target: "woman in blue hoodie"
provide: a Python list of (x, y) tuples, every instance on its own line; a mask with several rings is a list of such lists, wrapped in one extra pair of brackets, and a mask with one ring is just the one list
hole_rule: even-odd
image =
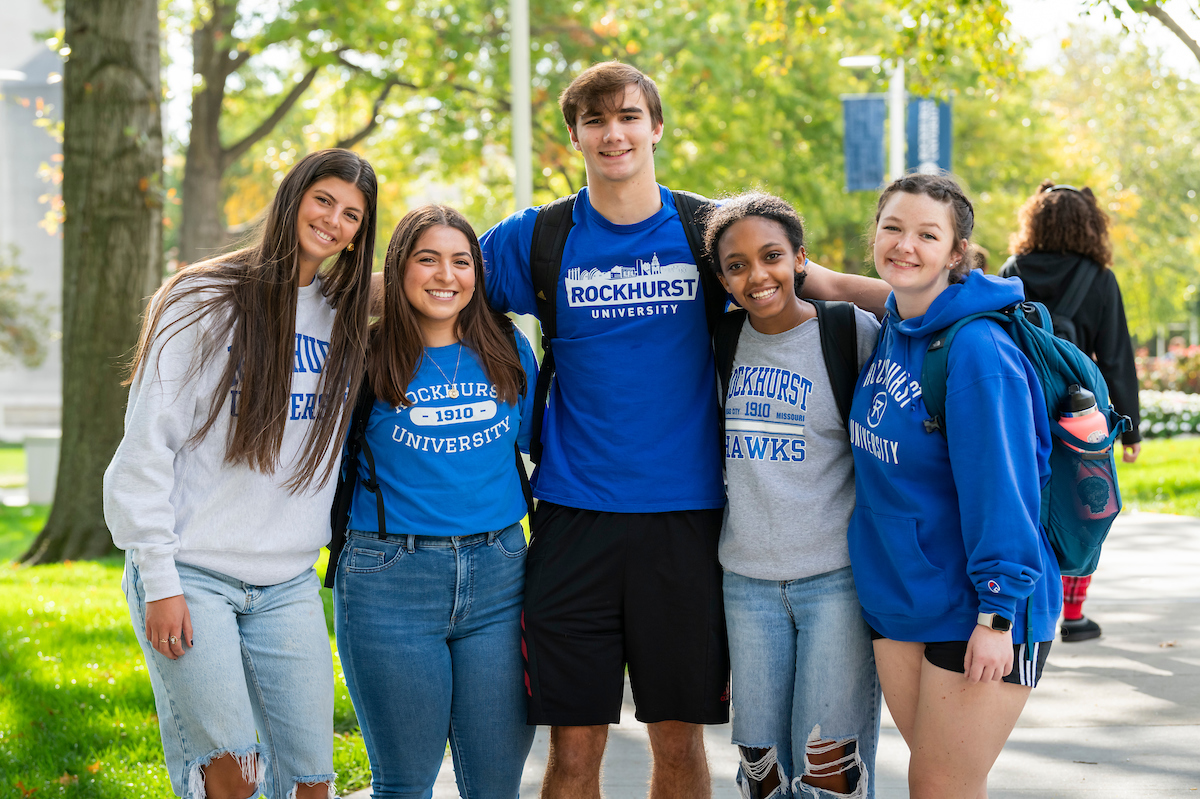
[(849, 430), (855, 460), (857, 502), (849, 530), (849, 547), (857, 590), (873, 635), (877, 666), (887, 705), (911, 751), (909, 782), (912, 797), (986, 797), (986, 778), (1042, 671), (1062, 601), (1057, 561), (1039, 524), (1040, 488), (1049, 471), (1050, 436), (1042, 391), (1025, 356), (995, 322), (980, 319), (963, 326), (948, 354), (945, 435), (928, 425), (919, 382), (925, 354), (934, 335), (970, 313), (1003, 308), (1024, 299), (1019, 281), (989, 277), (966, 268), (974, 219), (972, 204), (952, 178), (910, 174), (891, 183), (879, 198), (872, 246), (877, 272), (892, 288), (878, 347), (856, 388)]

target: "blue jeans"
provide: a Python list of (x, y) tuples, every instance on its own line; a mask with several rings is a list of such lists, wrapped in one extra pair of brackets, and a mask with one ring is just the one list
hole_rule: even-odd
[[(760, 779), (770, 770), (777, 770), (780, 791), (769, 796), (845, 797), (803, 782), (805, 774), (825, 774), (844, 772), (852, 781), (850, 796), (866, 799), (874, 796), (874, 770), (881, 711), (881, 696), (868, 625), (863, 621), (850, 567), (794, 581), (757, 580), (726, 571), (723, 586), (732, 669), (733, 741), (737, 746), (766, 751), (749, 761), (744, 750), (737, 781), (746, 797), (748, 772)], [(819, 766), (827, 749), (844, 752), (838, 765)]]
[(175, 794), (184, 797), (204, 797), (202, 769), (215, 759), (226, 754), (236, 757), (244, 775), (268, 797), (283, 799), (298, 784), (333, 783), (333, 667), (318, 578), (312, 568), (287, 582), (271, 586), (253, 586), (217, 572), (176, 563), (193, 628), (194, 646), (174, 662), (153, 649), (145, 639), (145, 591), (136, 566), (128, 553), (122, 584), (130, 609), (131, 619), (144, 654), (155, 697), (165, 758)]
[(515, 524), (501, 531), (456, 537), (388, 535), (383, 541), (375, 533), (351, 531), (338, 563), (334, 593), (337, 641), (347, 685), (359, 720), (371, 766), (374, 797), (430, 797), (449, 740), (460, 794), (467, 799), (511, 799), (518, 795), (524, 763), (531, 747), (535, 728), (526, 724), (526, 695), (520, 633), (526, 547), (522, 526)]

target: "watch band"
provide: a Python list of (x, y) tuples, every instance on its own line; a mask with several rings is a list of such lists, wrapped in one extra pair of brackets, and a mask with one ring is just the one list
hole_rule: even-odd
[(990, 629), (1001, 632), (1007, 632), (1011, 630), (1012, 624), (1011, 620), (1001, 615), (994, 613), (986, 613), (980, 612), (977, 617), (977, 623)]

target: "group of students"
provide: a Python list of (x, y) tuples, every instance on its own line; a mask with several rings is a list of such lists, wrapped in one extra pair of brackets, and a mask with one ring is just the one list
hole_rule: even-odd
[[(538, 368), (530, 343), (501, 312), (538, 313), (530, 253), (540, 211), (526, 208), (478, 238), (462, 214), (435, 204), (408, 212), (392, 234), (383, 269), (382, 300), (371, 301), (377, 186), (370, 164), (352, 152), (331, 149), (303, 157), (282, 181), (256, 244), (180, 271), (152, 299), (133, 365), (125, 436), (105, 475), (105, 514), (116, 544), (128, 553), (123, 584), (153, 686), (173, 789), (184, 797), (333, 797), (333, 668), (314, 562), (330, 535), (330, 504), (356, 398), (369, 391), (347, 540), (330, 564), (338, 652), (369, 756), (375, 797), (429, 797), (448, 742), (463, 797), (516, 797), (536, 724), (552, 726), (543, 796), (597, 798), (608, 725), (619, 720), (626, 669), (653, 754), (651, 797), (711, 795), (701, 725), (728, 721), (731, 691), (743, 796), (872, 796), (882, 695), (912, 753), (909, 780), (913, 797), (986, 797), (986, 777), (1041, 673), (1062, 601), (1057, 565), (1038, 520), (1050, 440), (1041, 392), (1023, 355), (994, 323), (970, 323), (949, 355), (945, 437), (925, 431), (918, 376), (930, 336), (964, 315), (1021, 300), (1021, 284), (966, 271), (974, 209), (952, 178), (909, 174), (883, 190), (870, 238), (879, 280), (835, 273), (807, 260), (802, 220), (783, 199), (750, 193), (705, 208), (703, 253), (693, 251), (673, 194), (655, 181), (653, 151), (663, 132), (662, 104), (652, 80), (630, 66), (610, 61), (583, 72), (559, 98), (568, 131), (588, 170), (562, 242), (550, 392), (543, 421), (529, 546), (519, 523), (527, 512), (517, 451), (529, 451)], [(744, 312), (727, 381), (719, 393), (700, 270), (708, 268)], [(830, 300), (852, 300), (884, 317), (851, 308), (852, 403), (842, 410), (817, 315), (836, 311)]]

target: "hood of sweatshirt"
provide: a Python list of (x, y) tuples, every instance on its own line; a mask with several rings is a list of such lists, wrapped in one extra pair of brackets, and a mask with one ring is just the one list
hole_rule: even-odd
[(972, 270), (964, 282), (951, 285), (937, 297), (923, 315), (906, 319), (900, 319), (896, 306), (894, 294), (889, 295), (886, 305), (890, 323), (896, 331), (914, 338), (923, 338), (950, 326), (963, 317), (977, 312), (998, 310), (1023, 301), (1026, 296), (1021, 280), (1017, 278), (1002, 278), (985, 274), (979, 270)]
[(1073, 253), (1036, 252), (1012, 257), (1011, 261), (1015, 261), (1020, 271), (1020, 278), (1028, 287), (1029, 296), (1046, 297), (1056, 297), (1059, 292), (1067, 283), (1076, 266), (1087, 259), (1079, 254)]

